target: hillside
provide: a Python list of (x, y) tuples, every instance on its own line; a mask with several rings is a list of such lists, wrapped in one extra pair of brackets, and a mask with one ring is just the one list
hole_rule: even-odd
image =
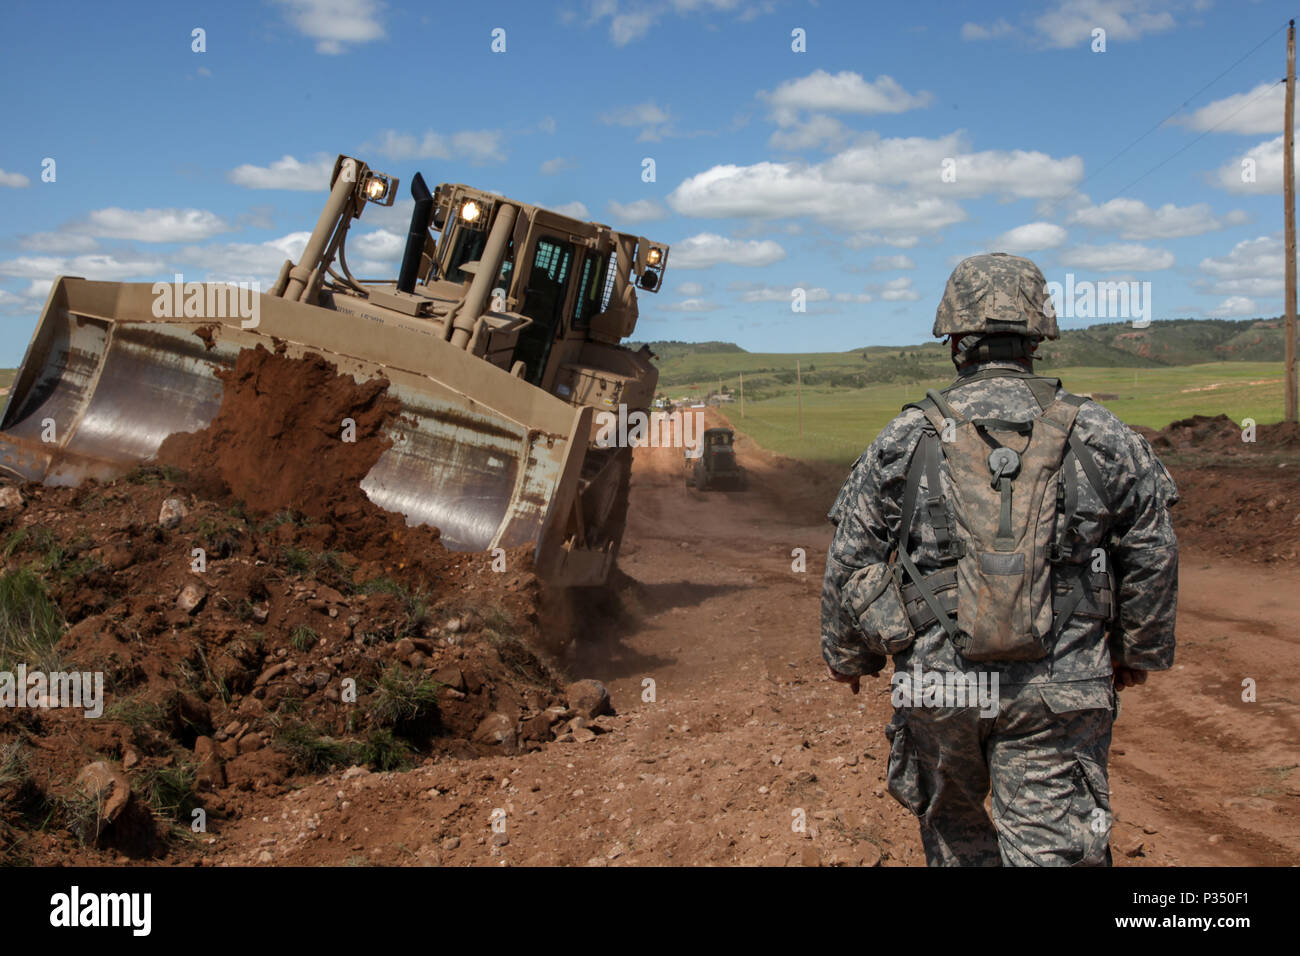
[[(702, 392), (721, 378), (726, 389), (735, 388), (735, 377), (744, 374), (746, 394), (756, 401), (777, 394), (794, 383), (797, 361), (805, 387), (860, 388), (872, 385), (913, 382), (950, 375), (951, 367), (946, 346), (938, 341), (909, 346), (870, 346), (844, 352), (790, 353), (751, 353), (729, 342), (693, 343), (675, 342), (648, 342), (660, 371), (660, 387), (665, 389), (684, 388)], [(1282, 319), (1176, 319), (1154, 322), (1146, 329), (1136, 329), (1124, 322), (1099, 324), (1083, 329), (1064, 330), (1061, 339), (1043, 344), (1038, 369), (1044, 371), (1065, 368), (1162, 368), (1229, 361), (1280, 362), (1284, 352)]]

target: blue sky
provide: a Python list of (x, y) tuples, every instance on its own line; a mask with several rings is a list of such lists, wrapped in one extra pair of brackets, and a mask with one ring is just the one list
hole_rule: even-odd
[[(389, 211), (370, 206), (349, 240), (349, 261), (358, 276), (395, 274), (416, 169), (430, 182), (466, 182), (672, 244), (663, 292), (642, 295), (637, 339), (732, 340), (751, 350), (804, 351), (924, 341), (948, 272), (962, 256), (997, 248), (1033, 257), (1052, 281), (1150, 281), (1153, 317), (1278, 315), (1282, 309), (1281, 128), (1287, 9), (1277, 1), (1049, 0), (1020, 3), (864, 3), (692, 0), (448, 4), (323, 0), (108, 5), (10, 0), (0, 68), (10, 109), (0, 150), (0, 366), (17, 365), (56, 274), (115, 280), (255, 279), (269, 285), (286, 255), (296, 256), (320, 209), (334, 155), (343, 151), (402, 179), (402, 202)], [(1262, 41), (1264, 45), (1188, 102), (1184, 102)], [(805, 290), (806, 312), (791, 311), (793, 289)], [(504, 30), (505, 52), (492, 51), (495, 29)], [(644, 160), (654, 160), (655, 181), (643, 182)], [(794, 51), (793, 30), (803, 30), (806, 51)], [(193, 51), (195, 28), (204, 30), (204, 52)], [(1130, 145), (1176, 109), (1176, 117)]]

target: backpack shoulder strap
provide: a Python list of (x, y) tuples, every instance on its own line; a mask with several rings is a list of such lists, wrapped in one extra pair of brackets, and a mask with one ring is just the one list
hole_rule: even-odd
[[(951, 638), (957, 634), (957, 625), (940, 603), (929, 583), (912, 561), (909, 554), (912, 521), (915, 513), (922, 472), (926, 473), (930, 497), (927, 502), (932, 521), (934, 513), (933, 504), (937, 499), (941, 512), (943, 508), (942, 496), (936, 497), (938, 489), (938, 436), (928, 429), (923, 431), (909, 465), (902, 503), (897, 548), (897, 559), (932, 613)], [(943, 533), (946, 541), (948, 535), (946, 511), (943, 511)], [(940, 530), (936, 524), (936, 539)]]

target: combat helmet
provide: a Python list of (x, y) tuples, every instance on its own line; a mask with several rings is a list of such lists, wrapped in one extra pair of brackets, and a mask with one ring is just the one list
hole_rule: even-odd
[(1004, 333), (1015, 333), (1035, 340), (1060, 338), (1056, 315), (1043, 274), (1033, 262), (1024, 258), (999, 252), (968, 257), (960, 262), (949, 277), (943, 297), (937, 309), (932, 335), (941, 338), (950, 335)]

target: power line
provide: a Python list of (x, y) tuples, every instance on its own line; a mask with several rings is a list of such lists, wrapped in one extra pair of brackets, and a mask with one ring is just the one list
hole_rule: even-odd
[[(1065, 193), (1050, 202), (1044, 210), (1044, 215), (1079, 190), (1131, 149), (1181, 112), (1191, 102), (1243, 62), (1259, 50), (1285, 28), (1286, 23), (1276, 29), (1198, 90), (1185, 99), (1177, 108), (1148, 129)], [(1209, 130), (1204, 131), (1192, 144), (1233, 116), (1256, 98), (1256, 97)], [(1138, 180), (1116, 194), (1118, 196), (1137, 182)], [(1156, 166), (1142, 177), (1154, 171)], [(1175, 158), (1177, 152), (1168, 158)]]
[(1117, 192), (1111, 199), (1116, 198), (1185, 151), (1242, 111), (1253, 102), (1267, 95), (1280, 84), (1284, 83), (1285, 79), (1280, 79), (1259, 94), (1252, 98), (1213, 126), (1205, 130), (1194, 139), (1180, 148)]

